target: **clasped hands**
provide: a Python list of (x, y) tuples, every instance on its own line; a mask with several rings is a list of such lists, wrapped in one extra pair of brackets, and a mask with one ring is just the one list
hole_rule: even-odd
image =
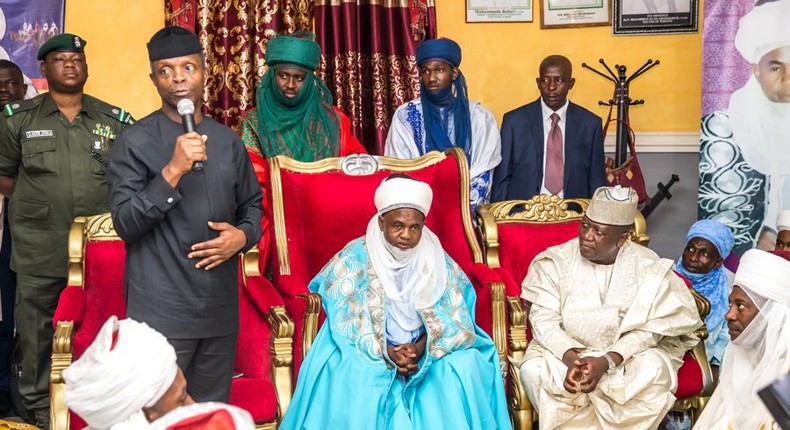
[[(608, 361), (602, 356), (592, 356), (580, 357), (578, 353), (573, 349), (569, 349), (564, 355), (562, 360), (568, 369), (562, 386), (569, 392), (574, 394), (579, 393), (589, 393), (594, 390), (602, 377), (607, 371), (609, 367)], [(623, 361), (619, 354), (614, 353), (610, 355), (618, 366)]]
[(426, 341), (427, 336), (424, 334), (414, 343), (408, 343), (395, 346), (387, 345), (387, 352), (389, 357), (395, 364), (397, 368), (397, 374), (404, 376), (410, 376), (417, 372), (419, 363), (425, 351)]

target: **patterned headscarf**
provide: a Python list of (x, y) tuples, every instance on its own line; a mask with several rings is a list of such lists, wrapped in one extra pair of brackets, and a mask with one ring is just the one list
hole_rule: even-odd
[[(694, 289), (705, 297), (711, 303), (711, 309), (705, 320), (706, 326), (711, 327), (722, 322), (728, 308), (728, 300), (729, 290), (725, 269), (723, 265), (707, 273), (691, 273), (682, 266), (682, 255), (676, 263), (675, 270), (683, 275), (691, 282)], [(696, 222), (689, 230), (686, 237), (686, 244), (695, 237), (705, 239), (714, 244), (723, 260), (728, 257), (734, 244), (734, 237), (731, 231), (726, 225), (714, 220), (705, 219)]]
[[(452, 147), (456, 146), (464, 149), (469, 160), (471, 156), (471, 120), (467, 90), (464, 75), (459, 71), (457, 77), (447, 89), (432, 92), (428, 90), (420, 79), (420, 95), (423, 112), (423, 118), (426, 135), (426, 143), (429, 150), (443, 151)], [(462, 58), (460, 45), (449, 39), (442, 38), (426, 40), (419, 45), (416, 51), (416, 60), (419, 68), (427, 61), (436, 60), (444, 62), (455, 68), (459, 66)], [(452, 114), (455, 139), (451, 140), (448, 134), (449, 128), (449, 119)]]
[[(258, 133), (260, 137), (263, 154), (267, 157), (286, 155), (297, 160), (307, 162), (337, 156), (340, 148), (339, 133), (340, 118), (334, 110), (332, 96), (326, 85), (313, 73), (318, 64), (320, 51), (312, 33), (306, 32), (298, 32), (291, 36), (277, 36), (267, 44), (267, 63), (270, 67), (263, 76), (256, 92), (258, 119)], [(306, 69), (307, 73), (301, 89), (293, 99), (289, 99), (280, 91), (275, 82), (275, 72), (278, 66), (282, 67)]]

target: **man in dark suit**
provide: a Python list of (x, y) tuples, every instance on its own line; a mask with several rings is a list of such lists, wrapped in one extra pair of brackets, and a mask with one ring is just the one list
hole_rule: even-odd
[(605, 184), (605, 173), (602, 122), (601, 118), (587, 110), (567, 100), (567, 95), (575, 82), (570, 61), (564, 56), (552, 55), (541, 61), (537, 83), (541, 96), (538, 100), (504, 114), (501, 131), (502, 145), (502, 161), (495, 170), (491, 201), (528, 199), (538, 194), (555, 194), (567, 198), (590, 198), (595, 190)]

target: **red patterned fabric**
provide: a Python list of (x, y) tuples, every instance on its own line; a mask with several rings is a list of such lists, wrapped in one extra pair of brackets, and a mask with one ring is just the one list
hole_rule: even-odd
[[(349, 242), (364, 235), (369, 221), (376, 212), (373, 196), (380, 183), (393, 172), (381, 171), (369, 176), (350, 176), (338, 171), (315, 174), (296, 173), (280, 169), (288, 253), (291, 275), (281, 275), (278, 258), (272, 258), (275, 286), (283, 295), (288, 311), (296, 323), (294, 346), (294, 373), (296, 377), (301, 361), (302, 326), (305, 302), (297, 295), (308, 292), (307, 285), (331, 258)], [(469, 210), (468, 199), (462, 200), (457, 162), (452, 156), (431, 166), (408, 173), (411, 177), (428, 183), (434, 191), (434, 200), (425, 224), (437, 235), (446, 251), (472, 279), (478, 294), (476, 316), (478, 324), (491, 334), (490, 295), (485, 287), (474, 279), (500, 279), (491, 269), (475, 264), (472, 250), (465, 235), (461, 213)], [(266, 216), (273, 217), (271, 200), (265, 206)], [(266, 198), (271, 199), (271, 184), (267, 183)]]
[(190, 30), (195, 31), (194, 24), (196, 20), (196, 0), (165, 0), (166, 18), (165, 16), (166, 25), (177, 26), (181, 26)]
[(251, 0), (240, 2), (230, 2), (218, 0), (207, 0), (198, 2), (194, 0), (165, 0), (166, 25), (178, 25), (196, 32), (204, 49), (209, 66), (204, 94), (203, 113), (236, 130), (240, 117), (254, 106), (255, 88), (264, 72), (265, 42), (276, 34), (310, 29), (312, 25), (313, 2), (305, 0), (279, 0), (275, 2), (264, 0)]
[(423, 39), (436, 37), (436, 18), (433, 0), (409, 0), (380, 2), (376, 1), (343, 0), (339, 2), (324, 0), (315, 1), (315, 30), (323, 53), (319, 74), (331, 91), (337, 105), (350, 116), (354, 133), (371, 154), (383, 154), (384, 143), (391, 118), (397, 106), (417, 97), (419, 93), (419, 75), (414, 55), (417, 46)]

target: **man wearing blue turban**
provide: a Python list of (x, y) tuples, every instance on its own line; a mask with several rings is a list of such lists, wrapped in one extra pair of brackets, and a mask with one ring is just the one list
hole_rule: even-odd
[(452, 147), (460, 147), (466, 152), (472, 182), (470, 199), (473, 211), (478, 204), (488, 203), (489, 199), (493, 170), (501, 161), (501, 143), (498, 126), (491, 112), (478, 103), (469, 102), (465, 79), (459, 68), (462, 58), (461, 47), (448, 38), (426, 40), (416, 49), (416, 60), (421, 74), (419, 98), (401, 105), (394, 114), (385, 145), (385, 155), (403, 159), (417, 158), (431, 151), (443, 151)]
[(711, 303), (711, 309), (704, 321), (709, 334), (705, 342), (705, 347), (708, 358), (713, 368), (714, 376), (717, 380), (718, 373), (729, 338), (727, 323), (724, 317), (728, 309), (728, 298), (731, 288), (723, 263), (733, 248), (734, 242), (734, 237), (728, 226), (717, 221), (705, 219), (697, 222), (691, 226), (686, 237), (686, 246), (681, 257), (676, 264), (675, 270), (690, 281), (694, 289), (706, 298)]

